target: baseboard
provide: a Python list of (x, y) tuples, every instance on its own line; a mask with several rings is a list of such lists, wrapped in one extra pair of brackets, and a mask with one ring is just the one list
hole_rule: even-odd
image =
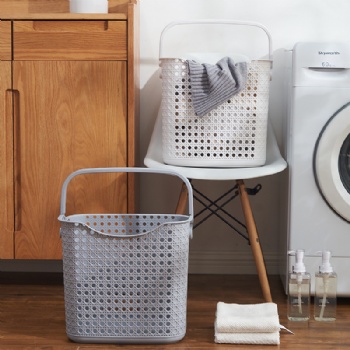
[[(225, 252), (219, 251), (215, 252), (211, 251), (190, 251), (189, 266), (189, 273), (194, 274), (257, 274), (255, 263), (252, 254), (239, 252)], [(268, 274), (279, 274), (279, 257), (277, 253), (264, 253), (264, 258)]]
[(63, 285), (63, 272), (27, 272), (29, 271), (23, 272), (4, 272), (0, 271), (0, 277), (1, 285), (6, 284), (18, 284), (23, 285), (27, 284), (40, 285)]
[[(194, 274), (257, 274), (253, 257), (250, 251), (246, 252), (212, 251), (194, 251), (190, 250), (189, 265), (189, 273)], [(8, 260), (6, 261), (0, 261), (0, 272), (55, 272), (59, 273), (62, 272), (62, 261), (17, 261)], [(277, 253), (264, 252), (264, 258), (268, 274), (279, 275), (279, 257)]]

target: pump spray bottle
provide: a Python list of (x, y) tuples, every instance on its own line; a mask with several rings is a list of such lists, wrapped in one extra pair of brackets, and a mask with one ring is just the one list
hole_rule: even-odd
[(315, 320), (320, 321), (334, 321), (336, 318), (337, 278), (337, 274), (334, 271), (330, 263), (331, 251), (322, 251), (322, 264), (319, 269), (319, 272), (315, 274), (315, 287), (314, 310), (314, 316)]
[(288, 289), (288, 319), (292, 321), (305, 321), (309, 320), (310, 316), (310, 287), (311, 275), (307, 272), (303, 261), (304, 255), (304, 250), (297, 250), (295, 251), (290, 251), (289, 254), (291, 255), (295, 255), (295, 264), (293, 267), (293, 271), (289, 274)]

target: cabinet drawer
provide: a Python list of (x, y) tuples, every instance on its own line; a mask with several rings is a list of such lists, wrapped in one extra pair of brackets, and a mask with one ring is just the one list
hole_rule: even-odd
[(14, 60), (126, 60), (127, 56), (127, 21), (39, 21), (15, 21), (13, 29), (14, 33), (13, 46)]
[(0, 60), (11, 60), (11, 22), (9, 21), (1, 21), (0, 19)]

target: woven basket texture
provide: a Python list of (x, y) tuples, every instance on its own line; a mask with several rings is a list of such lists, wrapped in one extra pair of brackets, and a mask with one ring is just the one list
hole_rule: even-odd
[(163, 156), (164, 162), (171, 165), (209, 167), (250, 167), (263, 165), (266, 161), (266, 144), (270, 72), (271, 61), (255, 60), (249, 64), (247, 77), (246, 88), (201, 118), (196, 116), (191, 102), (191, 85), (187, 61), (180, 59), (161, 59), (162, 81), (162, 130)]
[(127, 343), (168, 342), (179, 340), (186, 334), (186, 323), (187, 283), (189, 239), (191, 227), (187, 216), (175, 215), (110, 215), (92, 214), (90, 215), (73, 215), (67, 218), (72, 222), (62, 222), (61, 233), (63, 248), (64, 281), (65, 295), (66, 323), (67, 336), (74, 340), (85, 342), (106, 342)]

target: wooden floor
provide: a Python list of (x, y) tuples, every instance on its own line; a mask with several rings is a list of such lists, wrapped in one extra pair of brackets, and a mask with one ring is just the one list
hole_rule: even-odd
[(280, 323), (294, 331), (295, 336), (281, 331), (281, 344), (277, 346), (237, 345), (215, 344), (213, 324), (215, 316), (216, 304), (219, 301), (242, 304), (263, 302), (257, 276), (207, 275), (189, 275), (187, 334), (183, 340), (175, 344), (159, 345), (129, 345), (79, 344), (71, 342), (67, 339), (65, 332), (65, 322), (63, 288), (62, 284), (51, 278), (34, 276), (30, 277), (30, 284), (14, 284), (18, 279), (14, 281), (10, 275), (0, 274), (2, 281), (0, 288), (0, 350), (14, 349), (23, 350), (29, 349), (62, 350), (74, 349), (78, 350), (89, 349), (174, 349), (178, 350), (197, 349), (278, 349), (350, 349), (350, 299), (342, 298), (338, 300), (337, 321), (329, 323), (323, 323), (312, 320), (308, 322), (289, 322), (286, 318), (286, 298), (278, 276), (270, 276), (270, 283), (274, 302), (278, 304)]

